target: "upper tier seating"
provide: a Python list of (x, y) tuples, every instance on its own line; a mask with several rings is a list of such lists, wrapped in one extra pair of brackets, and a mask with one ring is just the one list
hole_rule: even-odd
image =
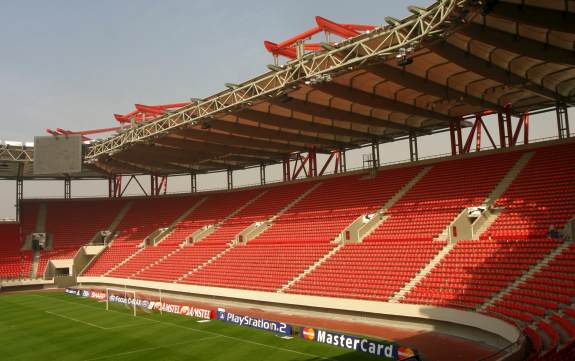
[(189, 197), (184, 197), (180, 198), (161, 198), (146, 200), (143, 199), (134, 201), (129, 210), (120, 223), (118, 227), (118, 234), (109, 247), (93, 262), (89, 266), (83, 275), (90, 276), (97, 276), (102, 275), (139, 250), (137, 246), (143, 242), (147, 236), (159, 228), (167, 227), (182, 214), (193, 205), (196, 199)]
[(233, 248), (223, 256), (197, 272), (191, 274), (181, 282), (196, 284), (272, 291), (282, 287), (336, 246), (332, 242), (340, 232), (361, 215), (372, 213), (378, 209), (407, 182), (416, 175), (420, 168), (401, 168), (387, 172), (381, 172), (374, 178), (359, 175), (325, 180), (319, 186), (282, 215), (276, 219), (271, 227), (259, 236), (245, 244)]
[(486, 239), (490, 237), (494, 239), (514, 239), (545, 238), (550, 225), (554, 225), (558, 229), (562, 229), (567, 221), (575, 215), (575, 154), (572, 144), (563, 145), (538, 149), (533, 157), (501, 198), (497, 200), (497, 206), (505, 207), (503, 211), (482, 237)]
[[(496, 156), (490, 156), (477, 159), (450, 161), (437, 164), (394, 205), (386, 212), (391, 216), (360, 244), (347, 244), (333, 256), (290, 288), (286, 292), (338, 297), (346, 297), (379, 300), (387, 300), (397, 292), (419, 272), (445, 245), (446, 241), (431, 241), (466, 207), (480, 205), (518, 158), (517, 154), (498, 156), (499, 162), (494, 162)], [(483, 170), (470, 180), (469, 174), (476, 166)], [(395, 188), (388, 189), (382, 191), (386, 193)], [(337, 272), (343, 268), (347, 272)], [(386, 176), (385, 171), (379, 176)]]
[(174, 230), (163, 240), (155, 246), (149, 246), (132, 259), (109, 274), (115, 277), (130, 277), (150, 280), (173, 281), (197, 265), (204, 262), (227, 247), (226, 242), (214, 243), (209, 247), (203, 248), (193, 244), (187, 244), (185, 240), (196, 231), (206, 226), (212, 226), (222, 223), (226, 218), (260, 194), (262, 190), (250, 190), (234, 193), (232, 197), (227, 193), (217, 193), (208, 195), (201, 205), (175, 226)]
[[(37, 271), (37, 277), (42, 277), (49, 260), (54, 259), (69, 259), (74, 257), (80, 247), (89, 243), (97, 232), (108, 229), (113, 220), (125, 205), (125, 201), (113, 200), (89, 201), (74, 201), (45, 202), (47, 209), (45, 231), (52, 239), (52, 247), (50, 250), (41, 252)], [(88, 218), (85, 213), (89, 214)]]
[[(264, 190), (265, 193), (251, 204), (223, 223), (212, 233), (203, 239), (191, 245), (187, 245), (170, 257), (136, 276), (138, 278), (175, 281), (183, 277), (196, 268), (227, 249), (238, 233), (253, 223), (268, 220), (295, 199), (311, 187), (312, 183), (301, 183), (293, 185), (275, 187)], [(236, 196), (236, 200), (242, 204), (238, 203), (236, 209), (247, 201)], [(183, 282), (188, 282), (185, 277)]]
[(485, 156), (483, 157), (442, 162), (434, 165), (427, 175), (419, 182), (392, 207), (388, 211), (390, 217), (372, 234), (372, 238), (383, 241), (387, 239), (428, 240), (437, 237), (464, 208), (481, 205), (495, 187), (517, 161), (520, 154), (515, 152), (505, 154)]

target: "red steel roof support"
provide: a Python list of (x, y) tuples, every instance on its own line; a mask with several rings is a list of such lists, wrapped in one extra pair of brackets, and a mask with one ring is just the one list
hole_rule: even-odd
[(269, 41), (264, 41), (265, 48), (276, 57), (281, 56), (279, 55), (292, 59), (297, 58), (297, 51), (295, 45), (300, 42), (303, 43), (304, 50), (315, 51), (321, 50), (321, 44), (316, 43), (310, 44), (305, 44), (304, 42), (319, 33), (324, 32), (327, 34), (332, 34), (337, 35), (343, 38), (348, 38), (360, 35), (362, 31), (369, 31), (375, 29), (375, 26), (370, 25), (350, 24), (340, 24), (325, 18), (316, 15), (315, 19), (317, 24), (318, 25), (277, 44)]

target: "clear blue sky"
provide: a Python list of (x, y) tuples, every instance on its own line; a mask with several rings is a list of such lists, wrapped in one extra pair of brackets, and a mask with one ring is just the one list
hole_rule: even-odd
[[(0, 1), (0, 106), (3, 111), (0, 129), (0, 140), (31, 141), (35, 135), (44, 135), (44, 129), (60, 127), (75, 130), (107, 127), (117, 125), (111, 114), (131, 112), (134, 103), (154, 104), (186, 100), (192, 97), (204, 97), (221, 90), (225, 82), (240, 82), (262, 73), (273, 58), (263, 48), (263, 40), (281, 41), (315, 25), (314, 16), (319, 15), (343, 23), (383, 24), (385, 16), (403, 17), (408, 15), (407, 5), (429, 6), (431, 0), (285, 1), (246, 0), (242, 1), (175, 0), (153, 1), (149, 0), (51, 1)], [(0, 182), (0, 217), (14, 217), (14, 182)], [(30, 183), (25, 184), (25, 196), (63, 196), (62, 183)], [(440, 136), (436, 139), (420, 139), (420, 152), (424, 155), (447, 152), (446, 139)], [(408, 158), (407, 144), (393, 144), (382, 147), (382, 158), (385, 162)], [(106, 184), (73, 184), (73, 194), (93, 195), (106, 192)], [(533, 137), (554, 135), (554, 122), (533, 122)], [(238, 173), (236, 184), (258, 182), (259, 173)], [(225, 176), (200, 179), (200, 186), (225, 186)], [(188, 180), (171, 182), (171, 190), (188, 190)], [(361, 166), (361, 152), (356, 152), (350, 160), (352, 166)], [(270, 176), (279, 176), (279, 172), (269, 171)]]
[[(328, 1), (324, 0), (304, 1), (211, 1), (203, 0), (187, 1), (111, 0), (95, 1), (23, 1), (2, 1), (0, 13), (0, 102), (4, 117), (0, 139), (30, 140), (48, 127), (78, 129), (95, 128), (116, 125), (111, 114), (129, 112), (135, 103), (161, 103), (206, 96), (222, 89), (225, 82), (240, 82), (263, 72), (272, 59), (263, 46), (263, 40), (281, 41), (314, 25), (314, 15), (320, 15), (339, 22), (381, 24), (386, 15), (405, 16), (410, 1)], [(424, 0), (422, 6), (431, 3)]]

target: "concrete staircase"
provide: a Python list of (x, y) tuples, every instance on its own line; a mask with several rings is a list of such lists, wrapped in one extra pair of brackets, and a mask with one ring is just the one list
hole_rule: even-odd
[(190, 214), (202, 205), (207, 199), (207, 197), (204, 197), (197, 202), (190, 208), (177, 218), (167, 227), (158, 229), (153, 233), (147, 237), (142, 243), (141, 245), (156, 246), (160, 243), (172, 233), (179, 223), (183, 221), (188, 218)]
[(317, 183), (289, 203), (283, 208), (268, 220), (272, 222), (286, 212), (296, 204), (305, 198), (322, 184), (322, 182), (317, 182)]
[(101, 276), (106, 276), (121, 266), (129, 261), (136, 256), (145, 249), (147, 248), (145, 247), (141, 247), (135, 252), (112, 267)]
[(572, 241), (565, 241), (559, 245), (549, 253), (539, 262), (535, 265), (531, 266), (528, 271), (518, 278), (511, 284), (496, 294), (482, 305), (478, 309), (478, 311), (484, 311), (490, 306), (501, 299), (502, 297), (516, 289), (517, 289), (520, 284), (526, 281), (539, 271), (551, 261), (559, 255), (567, 248), (572, 244)]
[(320, 186), (321, 182), (318, 182), (309, 189), (290, 202), (288, 204), (267, 220), (253, 223), (237, 234), (233, 242), (236, 244), (242, 243), (244, 244), (260, 235), (273, 225), (273, 221), (286, 212), (295, 205)]
[(34, 252), (33, 250), (31, 261), (31, 265), (29, 277), (33, 279), (37, 277), (37, 273), (39, 264), (40, 256), (40, 251), (35, 250)]
[(485, 211), (480, 218), (475, 221), (472, 226), (473, 230), (473, 235), (472, 240), (479, 240), (480, 236), (496, 221), (498, 217), (502, 212), (503, 208), (492, 208)]
[(360, 242), (387, 219), (390, 215), (386, 215), (387, 211), (396, 203), (416, 184), (430, 171), (431, 167), (427, 167), (423, 169), (390, 198), (379, 210), (378, 209), (366, 223), (365, 219), (366, 215), (361, 215), (342, 231), (335, 240), (355, 243)]
[(161, 262), (170, 257), (184, 248), (186, 241), (184, 241), (176, 248), (167, 254), (147, 265), (142, 268), (136, 272), (130, 275), (130, 277), (133, 277), (143, 272), (153, 266)]
[(112, 232), (112, 233), (116, 232), (117, 229), (119, 225), (124, 218), (125, 216), (131, 208), (134, 202), (130, 201), (125, 204), (125, 205), (122, 209), (116, 216), (108, 228), (108, 230)]
[(181, 276), (175, 281), (172, 283), (177, 283), (189, 275), (190, 275), (195, 272), (200, 270), (218, 259), (223, 256), (233, 248), (234, 248), (234, 244), (229, 244), (229, 246), (224, 250), (220, 252), (205, 262), (186, 273)]
[(532, 157), (534, 156), (535, 152), (527, 152), (520, 157), (514, 165), (501, 180), (483, 202), (483, 205), (492, 205), (497, 199), (501, 197), (524, 168)]
[(340, 243), (309, 267), (303, 272), (298, 275), (284, 285), (279, 289), (275, 292), (282, 293), (292, 285), (296, 283), (299, 280), (304, 277), (330, 258), (340, 250), (344, 245), (344, 243)]
[[(226, 221), (232, 218), (247, 207), (263, 196), (267, 191), (267, 190), (260, 193), (243, 205), (232, 212), (228, 215), (216, 225), (209, 225), (198, 229), (190, 235), (178, 245), (179, 246), (167, 254), (145, 266), (132, 275), (132, 277), (141, 273), (155, 265), (162, 262), (180, 251), (184, 248), (186, 244), (198, 242), (212, 233), (221, 225)], [(205, 197), (188, 210), (174, 221), (170, 227), (172, 228), (171, 232), (176, 225), (185, 219), (196, 209), (204, 203), (208, 199)]]
[(456, 243), (447, 243), (434, 257), (427, 265), (423, 268), (407, 283), (396, 293), (390, 298), (388, 302), (397, 303), (401, 301), (417, 284), (429, 274), (454, 247)]
[(385, 213), (393, 206), (427, 174), (431, 170), (433, 166), (427, 166), (421, 170), (418, 174), (402, 187), (394, 196), (389, 199), (378, 212)]
[(268, 192), (268, 190), (264, 190), (253, 198), (240, 207), (238, 208), (223, 219), (216, 225), (219, 226), (228, 220), (234, 217), (242, 211), (248, 207)]
[[(47, 205), (43, 203), (39, 205), (38, 210), (35, 228), (35, 233), (45, 233), (45, 228), (47, 216)], [(30, 272), (29, 275), (30, 278), (36, 278), (39, 264), (40, 256), (41, 252), (37, 250), (33, 250), (32, 252)], [(46, 245), (49, 246), (49, 240), (50, 236), (46, 235)], [(28, 241), (25, 243), (29, 243), (29, 249), (32, 249), (32, 241)]]
[[(468, 208), (463, 209), (434, 240), (449, 240), (474, 239), (479, 239), (482, 233), (496, 220), (502, 209), (498, 208), (491, 208), (495, 201), (503, 195), (522, 170), (533, 156), (535, 152), (529, 152), (522, 155), (510, 169), (484, 200), (480, 206), (487, 208), (482, 215), (473, 221), (468, 218)], [(453, 235), (451, 231), (454, 226), (458, 229), (457, 235)]]

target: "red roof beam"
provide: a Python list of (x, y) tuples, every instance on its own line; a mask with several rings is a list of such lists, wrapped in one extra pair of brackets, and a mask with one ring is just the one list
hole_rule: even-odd
[(286, 48), (291, 46), (299, 41), (311, 38), (312, 36), (321, 32), (323, 30), (318, 26), (317, 26), (288, 39), (276, 45), (279, 48)]
[(338, 35), (344, 38), (348, 38), (360, 35), (360, 33), (351, 28), (347, 27), (344, 25), (336, 23), (332, 21), (316, 15), (316, 20), (318, 27), (325, 31), (333, 34)]
[(294, 47), (286, 48), (279, 48), (278, 45), (272, 42), (268, 41), (264, 41), (264, 45), (268, 51), (274, 55), (274, 56), (278, 56), (280, 55), (293, 59), (297, 58), (297, 52)]

